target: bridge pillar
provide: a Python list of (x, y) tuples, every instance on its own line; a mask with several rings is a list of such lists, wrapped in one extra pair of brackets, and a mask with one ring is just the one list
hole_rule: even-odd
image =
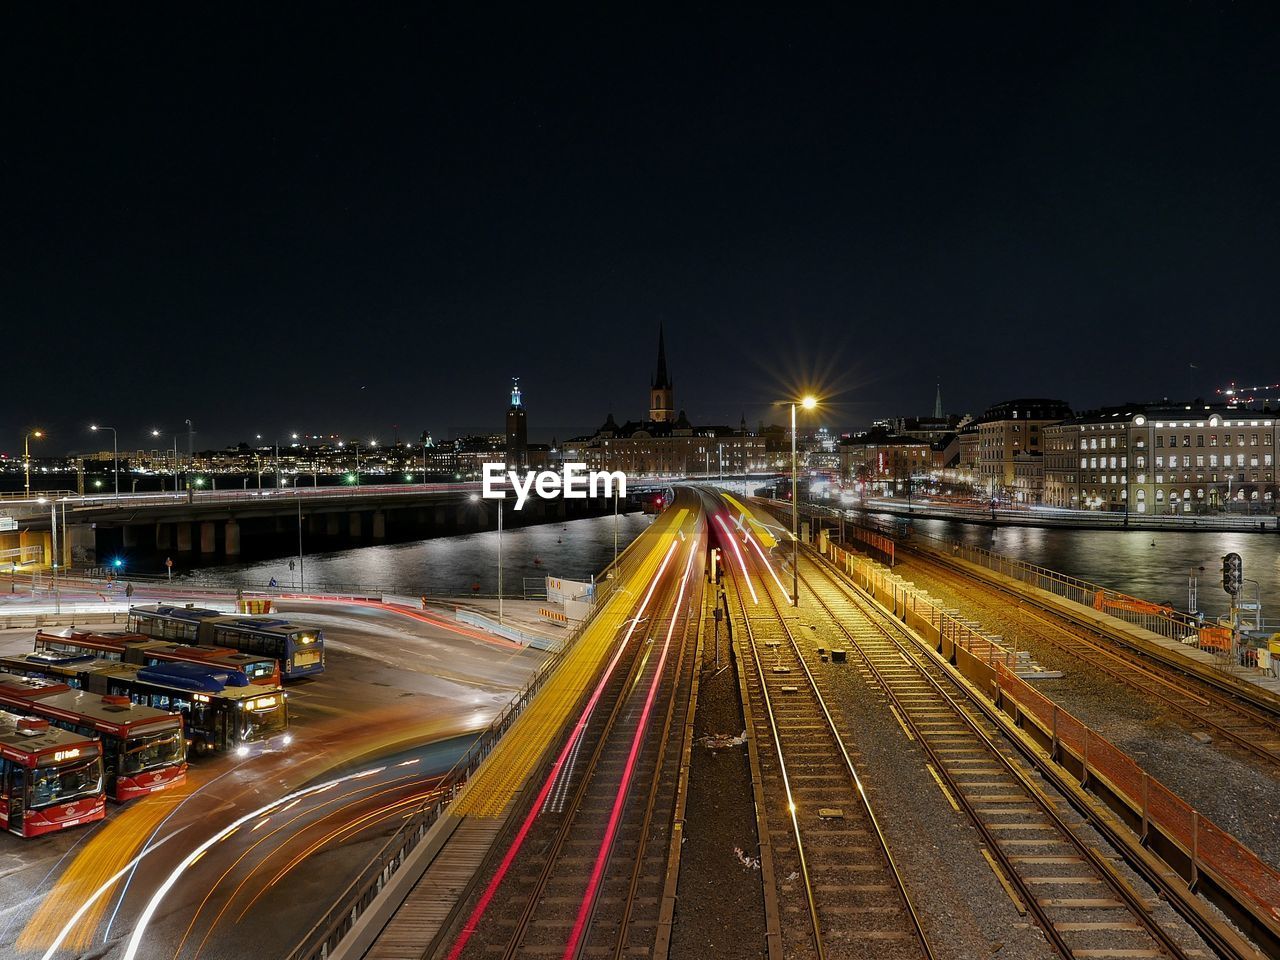
[(138, 532), (137, 527), (126, 524), (121, 527), (122, 544), (125, 549), (131, 549), (138, 547)]
[(326, 527), (326, 535), (330, 537), (337, 537), (340, 533), (340, 518), (338, 513), (330, 513), (325, 515)]
[(446, 508), (442, 506), (435, 508), (434, 515), (434, 524), (437, 528), (442, 529), (447, 525), (447, 519)]
[(192, 550), (192, 528), (190, 522), (184, 522), (175, 523), (176, 541), (176, 548), (179, 553), (190, 553)]
[(355, 538), (359, 538), (362, 534), (362, 515), (358, 512), (352, 512), (348, 514), (348, 532), (350, 537)]
[[(458, 529), (466, 529), (475, 519), (472, 513), (469, 509), (470, 504), (460, 504), (456, 509), (455, 520), (455, 524)], [(481, 520), (481, 529), (483, 524)]]
[(84, 523), (72, 525), (68, 529), (68, 547), (70, 551), (69, 562), (90, 565), (96, 564), (96, 538), (94, 530), (91, 524)]
[(157, 550), (167, 550), (171, 548), (172, 532), (172, 526), (167, 523), (157, 523), (155, 529), (155, 546)]
[(236, 557), (241, 554), (240, 528), (237, 520), (233, 519), (228, 519), (225, 524), (225, 555), (228, 557)]
[(372, 513), (372, 535), (373, 539), (378, 540), (386, 539), (386, 517), (384, 511), (379, 510)]
[(202, 521), (200, 524), (200, 552), (203, 554), (211, 554), (216, 552), (216, 524), (212, 521)]

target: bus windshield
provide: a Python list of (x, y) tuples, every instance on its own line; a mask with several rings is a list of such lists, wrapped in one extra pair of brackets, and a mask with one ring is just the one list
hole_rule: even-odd
[(81, 797), (95, 795), (103, 791), (101, 759), (96, 756), (79, 762), (64, 765), (37, 768), (33, 773), (30, 805), (33, 809), (71, 801)]
[(242, 741), (249, 742), (267, 739), (286, 729), (285, 704), (281, 695), (261, 697), (247, 703), (242, 713)]
[(120, 772), (124, 774), (134, 774), (159, 767), (170, 765), (181, 761), (185, 755), (185, 742), (180, 728), (176, 727), (151, 734), (129, 737), (125, 743), (120, 762)]

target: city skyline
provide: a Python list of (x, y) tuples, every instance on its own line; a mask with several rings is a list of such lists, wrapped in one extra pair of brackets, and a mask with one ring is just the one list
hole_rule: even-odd
[[(412, 418), (477, 432), (493, 419), (469, 386), (521, 376), (546, 437), (585, 430), (581, 398), (623, 416), (633, 397), (627, 359), (665, 322), (686, 410), (696, 422), (767, 419), (767, 403), (812, 385), (852, 424), (929, 404), (939, 379), (950, 410), (975, 410), (1027, 383), (1086, 408), (1124, 397), (1205, 396), (1224, 382), (1273, 383), (1278, 375), (1263, 351), (1241, 351), (1241, 335), (1271, 323), (1277, 302), (1268, 275), (1280, 249), (1269, 163), (1278, 133), (1263, 117), (1280, 84), (1256, 38), (1269, 32), (1265, 11), (1136, 6), (941, 12), (922, 20), (905, 11), (691, 14), (674, 34), (658, 21), (513, 13), (479, 26), (466, 14), (423, 10), (381, 19), (259, 11), (250, 30), (218, 10), (163, 23), (44, 9), (15, 13), (8, 32), (13, 76), (3, 313), (10, 355), (40, 360), (57, 344), (56, 389), (0, 413), (2, 442), (36, 424), (59, 436), (97, 418), (171, 430), (190, 417), (211, 444), (273, 425), (370, 435)], [(325, 38), (344, 37), (335, 60)]]

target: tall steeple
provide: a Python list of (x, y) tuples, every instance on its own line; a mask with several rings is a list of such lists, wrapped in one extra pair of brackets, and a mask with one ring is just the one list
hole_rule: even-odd
[(664, 330), (662, 323), (660, 323), (656, 373), (651, 385), (654, 389), (663, 388), (671, 388), (666, 362)]
[(512, 378), (511, 403), (506, 416), (506, 461), (509, 468), (525, 468), (528, 464), (527, 420), (518, 378)]
[(649, 419), (654, 422), (667, 423), (673, 421), (675, 416), (673, 384), (668, 374), (665, 351), (665, 340), (663, 327), (660, 322), (657, 365), (654, 377), (651, 382)]
[(943, 408), (940, 381), (937, 386), (934, 413), (934, 418), (939, 420), (943, 418)]

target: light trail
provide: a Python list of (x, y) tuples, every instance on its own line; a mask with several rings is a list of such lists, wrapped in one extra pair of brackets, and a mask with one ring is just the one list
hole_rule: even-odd
[(681, 619), (680, 613), (690, 573), (696, 554), (697, 538), (690, 543), (689, 557), (681, 581), (671, 619), (658, 662), (646, 698), (606, 828), (586, 890), (578, 912), (572, 932), (561, 960), (572, 960), (584, 931), (606, 866), (627, 795), (650, 715), (663, 674), (677, 620)]
[[(375, 789), (374, 797), (394, 791), (395, 784), (414, 779), (409, 774), (386, 782), (359, 786), (354, 789), (327, 799), (316, 807), (304, 810), (278, 824), (247, 847), (229, 864), (212, 884), (193, 913), (186, 929), (175, 950), (175, 958), (181, 953), (207, 903), (224, 881), (237, 866), (258, 847), (309, 814), (316, 814), (328, 807), (345, 801), (338, 812), (344, 810), (354, 802), (352, 798), (360, 797)], [(196, 952), (198, 956), (214, 927), (241, 888), (256, 872), (256, 866), (241, 882), (210, 925)], [(304, 798), (300, 798), (292, 803), (264, 817), (249, 832), (254, 832), (263, 824), (295, 807)], [(223, 840), (230, 839), (230, 832)]]
[(512, 843), (447, 955), (447, 960), (457, 960), (472, 936), (520, 849), (555, 782), (576, 740), (585, 729), (587, 723), (653, 594), (678, 544), (673, 541), (652, 579), (648, 590), (621, 643), (593, 692), (591, 697), (529, 811)]
[(321, 792), (354, 778), (349, 776), (297, 791), (287, 795), (244, 815), (206, 840), (184, 858), (173, 870), (152, 896), (140, 915), (123, 954), (123, 960), (136, 960), (151, 920), (169, 892), (185, 872), (215, 845), (247, 823), (274, 811), (288, 802)]
[(353, 598), (341, 600), (321, 599), (310, 597), (281, 597), (293, 602), (358, 606), (379, 609), (428, 624), (458, 635), (500, 646), (522, 651), (524, 647), (517, 643), (506, 638), (461, 626), (442, 617), (434, 616), (402, 606), (379, 601)]
[(776, 572), (758, 543), (749, 531), (743, 531), (747, 540), (756, 551), (778, 588), (779, 592), (785, 595), (787, 592), (778, 577)]
[(157, 850), (171, 839), (186, 829), (184, 825), (138, 854), (113, 875), (88, 898), (81, 905), (72, 915), (43, 955), (42, 960), (52, 960), (58, 950), (67, 936), (74, 928), (84, 914), (126, 873), (133, 868), (149, 853)]
[(725, 536), (729, 541), (737, 558), (745, 581), (751, 594), (753, 604), (758, 604), (758, 599), (735, 535), (724, 521), (722, 515), (716, 514), (716, 520), (724, 531)]

